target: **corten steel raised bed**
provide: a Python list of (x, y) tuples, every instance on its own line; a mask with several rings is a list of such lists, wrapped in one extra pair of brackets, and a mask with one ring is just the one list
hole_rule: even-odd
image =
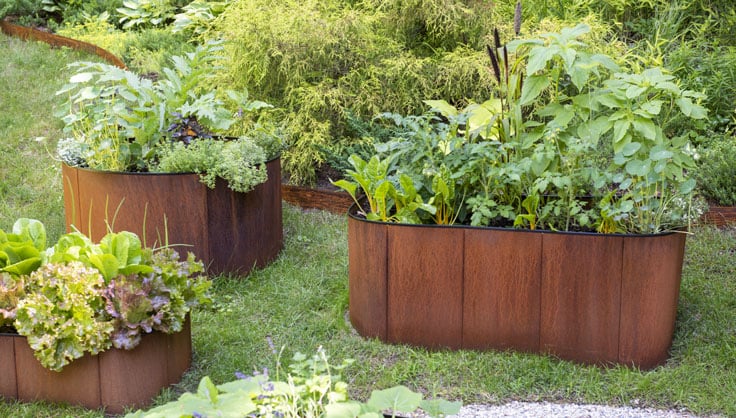
[(702, 217), (703, 222), (714, 225), (719, 227), (736, 226), (736, 207), (730, 206), (710, 206), (708, 211)]
[(111, 349), (96, 355), (87, 354), (65, 366), (59, 373), (43, 367), (34, 356), (25, 337), (13, 334), (0, 334), (0, 368), (3, 372), (0, 381), (0, 397), (25, 401), (42, 400), (52, 402), (62, 402), (94, 409), (104, 408), (107, 413), (120, 414), (127, 407), (141, 408), (147, 405), (163, 388), (179, 381), (191, 363), (191, 327), (188, 319), (183, 330), (175, 334), (154, 333), (143, 336), (140, 344), (132, 350)]
[(663, 364), (667, 359), (674, 331), (686, 235), (676, 232), (651, 235), (608, 235), (589, 233), (562, 233), (462, 226), (408, 225), (370, 222), (350, 211), (348, 225), (350, 321), (361, 335), (392, 343), (404, 343), (432, 348), (509, 350), (551, 354), (560, 358), (587, 364), (621, 364), (647, 369)]
[(129, 231), (137, 233), (148, 247), (165, 243), (175, 244), (182, 255), (191, 250), (206, 264), (210, 273), (228, 272), (246, 274), (254, 267), (263, 267), (276, 258), (283, 245), (280, 162), (278, 158), (267, 162), (268, 180), (247, 193), (237, 193), (228, 188), (224, 180), (218, 179), (214, 190), (201, 183), (198, 174), (135, 173), (105, 172), (62, 165), (62, 176), (67, 229), (75, 227), (95, 240), (102, 238), (110, 228), (116, 231)]

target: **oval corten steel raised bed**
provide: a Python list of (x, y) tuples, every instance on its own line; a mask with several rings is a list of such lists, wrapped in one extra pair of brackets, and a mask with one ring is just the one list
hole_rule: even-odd
[(107, 413), (120, 414), (127, 407), (141, 408), (147, 405), (163, 388), (179, 381), (191, 363), (192, 350), (190, 320), (186, 320), (184, 330), (175, 334), (167, 334), (156, 332), (143, 336), (139, 345), (131, 350), (110, 349), (97, 355), (86, 355), (65, 366), (59, 373), (46, 369), (36, 359), (25, 337), (14, 334), (0, 334), (0, 368), (3, 372), (0, 382), (0, 397), (25, 401), (42, 400), (52, 402), (62, 402), (94, 409), (104, 408)]
[(357, 216), (353, 212), (349, 214), (348, 229), (350, 321), (360, 334), (392, 343), (404, 343), (432, 348), (513, 350), (554, 355), (561, 358), (587, 364), (621, 364), (648, 369), (666, 362), (674, 331), (686, 235), (674, 232), (652, 235), (608, 235), (589, 233), (564, 233), (461, 226), (411, 225), (371, 222)]
[(219, 179), (214, 190), (201, 183), (198, 174), (136, 173), (104, 172), (62, 165), (62, 176), (67, 229), (74, 227), (97, 241), (110, 229), (116, 231), (130, 231), (138, 234), (147, 246), (161, 245), (167, 241), (184, 254), (192, 250), (207, 266), (210, 273), (228, 272), (245, 274), (255, 267), (263, 267), (276, 258), (283, 245), (280, 161), (278, 158), (267, 162), (268, 180), (247, 193), (238, 193), (229, 189), (223, 180)]

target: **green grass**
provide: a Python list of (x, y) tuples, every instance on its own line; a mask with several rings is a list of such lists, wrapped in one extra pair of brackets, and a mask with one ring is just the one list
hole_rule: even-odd
[[(688, 242), (676, 331), (669, 363), (650, 372), (621, 367), (601, 368), (576, 365), (549, 357), (526, 354), (464, 351), (451, 352), (387, 345), (359, 337), (345, 320), (348, 302), (346, 218), (317, 211), (304, 212), (286, 205), (284, 212), (285, 249), (272, 265), (247, 277), (216, 277), (213, 306), (193, 313), (194, 364), (181, 383), (163, 391), (157, 402), (172, 400), (183, 390), (194, 390), (199, 379), (208, 374), (216, 383), (234, 379), (234, 371), (250, 372), (266, 367), (273, 370), (277, 361), (267, 342), (267, 336), (284, 349), (283, 359), (298, 351), (310, 354), (322, 345), (336, 363), (348, 357), (357, 360), (344, 374), (354, 396), (365, 397), (371, 390), (402, 384), (429, 394), (476, 403), (499, 403), (511, 400), (596, 403), (614, 405), (635, 405), (659, 408), (684, 408), (699, 414), (736, 415), (736, 230), (698, 229)], [(51, 110), (62, 100), (52, 95), (68, 76), (63, 64), (79, 57), (71, 53), (0, 37), (0, 106), (1, 159), (0, 228), (9, 228), (17, 216), (36, 217), (51, 227), (53, 240), (63, 229), (63, 206), (58, 167), (37, 137), (46, 137), (51, 145), (61, 132)], [(41, 403), (24, 404), (10, 402), (0, 403), (0, 417), (102, 417), (101, 412)]]

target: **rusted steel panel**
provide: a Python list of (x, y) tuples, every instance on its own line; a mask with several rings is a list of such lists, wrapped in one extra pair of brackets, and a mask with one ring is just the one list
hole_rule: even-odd
[(14, 345), (14, 339), (19, 337), (7, 334), (0, 334), (0, 397), (4, 397), (10, 399), (14, 399), (18, 397), (16, 375), (16, 365)]
[(619, 322), (621, 298), (621, 261), (623, 246), (623, 237), (580, 234), (543, 234), (543, 250), (541, 296), (541, 327), (540, 350), (566, 359), (586, 363), (606, 364), (618, 361)]
[(510, 349), (534, 352), (539, 350), (541, 260), (542, 234), (497, 230), (475, 229), (467, 228), (465, 232), (465, 250), (464, 265), (465, 277), (463, 327), (463, 347), (478, 349)]
[(143, 336), (141, 343), (132, 350), (108, 350), (99, 355), (101, 405), (105, 407), (107, 413), (121, 414), (127, 406), (140, 408), (150, 403), (151, 399), (163, 388), (168, 386), (167, 365), (167, 345), (168, 335), (157, 332)]
[(44, 400), (51, 402), (61, 402), (93, 408), (99, 408), (101, 404), (100, 379), (98, 357), (87, 354), (64, 367), (61, 372), (52, 371), (44, 368), (34, 356), (33, 352), (25, 338), (14, 338), (16, 375), (18, 386), (18, 399), (24, 401)]
[(349, 306), (349, 313), (351, 322), (355, 328), (361, 335), (371, 338), (387, 339), (387, 226), (383, 224), (361, 221), (349, 216), (348, 223)]
[(420, 345), (432, 348), (460, 348), (462, 344), (463, 284), (463, 262), (464, 232), (462, 228), (415, 227), (390, 227), (388, 233), (388, 341), (393, 342)]
[(619, 362), (647, 369), (653, 368), (666, 362), (674, 333), (686, 236), (682, 233), (673, 233), (665, 236), (633, 237), (624, 240), (620, 334)]
[(269, 179), (264, 183), (257, 186), (248, 193), (237, 193), (228, 188), (224, 180), (218, 179), (215, 190), (207, 189), (206, 202), (207, 213), (208, 259), (211, 263), (208, 271), (217, 272), (247, 273), (254, 267), (262, 268), (278, 256), (283, 244), (281, 194), (280, 183), (280, 163), (278, 159), (267, 164)]
[(318, 209), (327, 211), (338, 214), (345, 214), (354, 202), (351, 196), (345, 192), (316, 189), (312, 188), (283, 184), (282, 187), (283, 200), (300, 207), (304, 209)]

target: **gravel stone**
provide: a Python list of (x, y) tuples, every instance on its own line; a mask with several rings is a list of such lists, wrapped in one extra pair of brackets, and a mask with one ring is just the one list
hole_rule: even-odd
[[(659, 410), (651, 408), (619, 407), (596, 405), (563, 404), (549, 403), (535, 403), (514, 401), (503, 405), (488, 405), (472, 404), (463, 406), (459, 414), (448, 417), (456, 418), (521, 417), (527, 418), (550, 417), (581, 418), (694, 418), (699, 417), (685, 411), (671, 410)], [(707, 417), (721, 417), (718, 415), (711, 415)]]

